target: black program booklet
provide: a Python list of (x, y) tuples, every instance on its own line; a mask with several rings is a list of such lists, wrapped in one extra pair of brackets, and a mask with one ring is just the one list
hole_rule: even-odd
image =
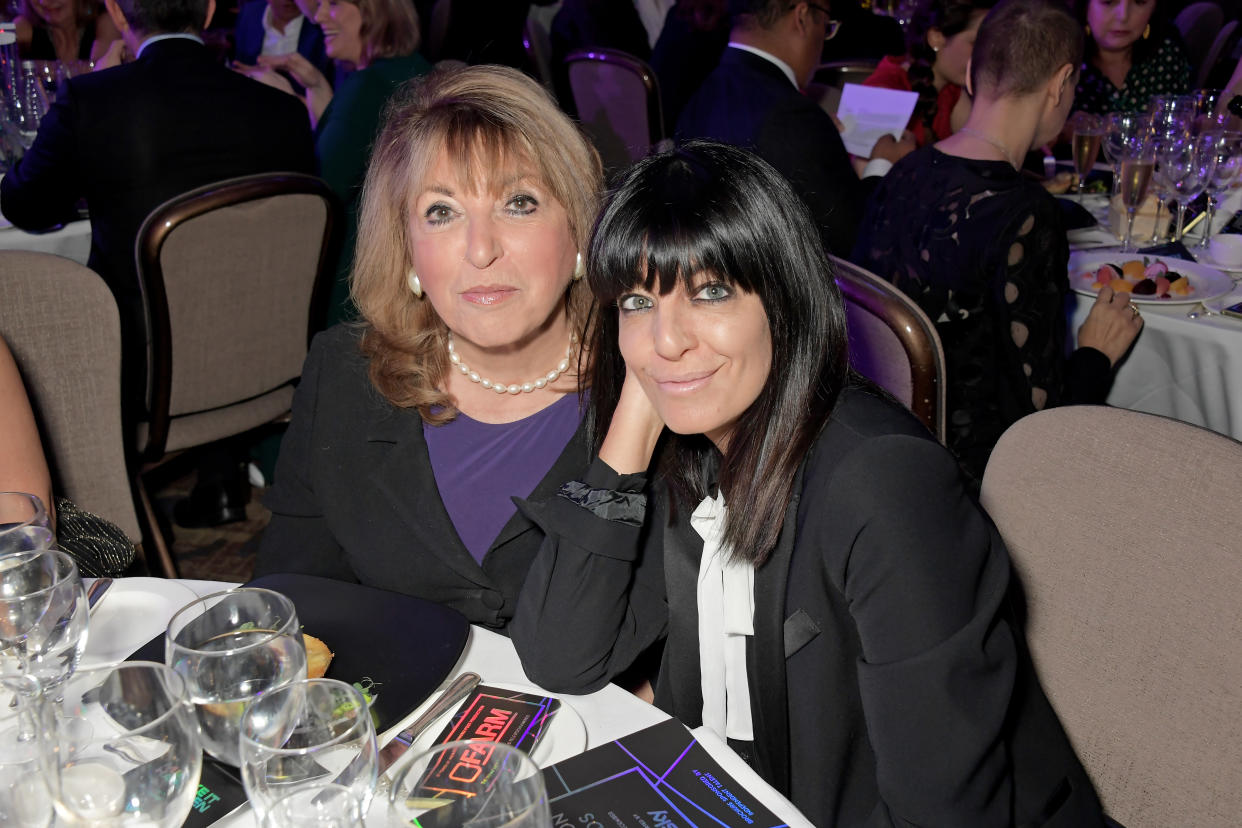
[(573, 757), (543, 770), (555, 828), (772, 828), (786, 825), (722, 769), (679, 720), (671, 719)]

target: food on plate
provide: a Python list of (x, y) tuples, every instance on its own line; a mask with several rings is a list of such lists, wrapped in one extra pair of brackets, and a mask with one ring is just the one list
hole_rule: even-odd
[(303, 633), (307, 659), (307, 678), (318, 678), (324, 676), (334, 655), (322, 640), (310, 635)]
[(1081, 273), (1078, 278), (1090, 282), (1090, 288), (1097, 291), (1105, 285), (1110, 286), (1115, 292), (1126, 293), (1149, 298), (1166, 299), (1191, 295), (1195, 290), (1185, 275), (1169, 269), (1165, 261), (1144, 259), (1128, 260), (1119, 264), (1113, 263), (1102, 264), (1096, 269)]

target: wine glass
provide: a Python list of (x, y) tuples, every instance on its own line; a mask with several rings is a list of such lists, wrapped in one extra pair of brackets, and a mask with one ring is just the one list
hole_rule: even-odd
[(1207, 210), (1202, 237), (1197, 247), (1204, 248), (1208, 246), (1213, 222), (1220, 196), (1234, 184), (1242, 170), (1242, 133), (1226, 131), (1209, 133), (1217, 137), (1212, 146), (1214, 161), (1211, 173), (1205, 188), (1208, 196)]
[(1202, 192), (1211, 176), (1215, 161), (1214, 146), (1215, 138), (1212, 134), (1196, 135), (1169, 142), (1164, 148), (1160, 163), (1166, 166), (1165, 179), (1177, 197), (1178, 211), (1175, 238), (1178, 242), (1182, 239), (1186, 210), (1190, 202)]
[(45, 826), (50, 818), (50, 803), (43, 780), (40, 762), (40, 734), (47, 729), (41, 717), (45, 712), (38, 680), (26, 675), (0, 675), (0, 695), (5, 701), (0, 707), (0, 825), (27, 826)]
[(1216, 89), (1201, 89), (1192, 94), (1195, 101), (1195, 111), (1194, 132), (1199, 133), (1221, 130), (1226, 126), (1230, 116), (1226, 106), (1228, 98), (1222, 100), (1223, 94), (1222, 90)]
[(294, 605), (285, 595), (265, 589), (245, 588), (206, 595), (178, 611), (169, 622), (165, 638), (165, 662), (185, 679), (190, 700), (195, 703), (204, 750), (222, 762), (239, 765), (239, 724), (247, 703), (257, 695), (274, 690), (306, 677), (306, 653)]
[(1076, 115), (1073, 125), (1072, 142), (1073, 161), (1078, 178), (1077, 192), (1080, 197), (1084, 194), (1085, 180), (1092, 169), (1098, 156), (1101, 143), (1106, 132), (1106, 126), (1102, 119), (1096, 116), (1081, 112)]
[(164, 665), (148, 662), (128, 662), (79, 672), (64, 685), (63, 713), (55, 718), (43, 748), (44, 774), (56, 814), (65, 825), (98, 826), (139, 825), (172, 828), (182, 825), (194, 804), (203, 759), (198, 730), (182, 678)]
[(266, 818), (262, 822), (263, 828), (363, 828), (363, 809), (353, 792), (347, 786), (329, 784), (317, 789), (307, 789), (290, 793), (275, 802), (268, 810)]
[(1113, 167), (1113, 182), (1112, 197), (1120, 193), (1120, 170), (1121, 158), (1129, 145), (1150, 135), (1151, 131), (1151, 117), (1147, 113), (1135, 112), (1116, 112), (1107, 116), (1107, 129), (1101, 147), (1106, 158)]
[(11, 553), (0, 559), (0, 673), (21, 672), (38, 678), (45, 692), (54, 692), (73, 673), (86, 646), (89, 610), (85, 589), (73, 559), (59, 550), (42, 549), (30, 552)]
[(542, 772), (527, 755), (509, 746), (493, 742), (475, 740), (443, 743), (417, 756), (400, 771), (389, 793), (389, 821), (405, 825), (413, 824), (428, 828), (501, 828), (540, 828), (552, 824)]
[(22, 492), (0, 492), (0, 554), (50, 548), (54, 545), (54, 539), (50, 526), (49, 516), (42, 501), (35, 495)]
[(1152, 130), (1156, 138), (1178, 139), (1188, 136), (1192, 130), (1196, 113), (1196, 102), (1193, 96), (1164, 95), (1153, 97), (1150, 102), (1148, 112), (1151, 118)]
[(344, 787), (364, 814), (370, 803), (379, 776), (376, 737), (369, 708), (362, 693), (351, 685), (333, 679), (321, 678), (302, 680), (262, 694), (248, 705), (239, 724), (242, 781), (250, 801), (261, 820), (277, 801), (299, 792), (305, 794), (293, 801), (309, 804), (316, 802), (326, 785)]
[(1133, 242), (1133, 225), (1137, 209), (1146, 198), (1156, 162), (1153, 144), (1149, 141), (1134, 143), (1127, 147), (1120, 164), (1121, 182), (1120, 194), (1122, 203), (1127, 212), (1127, 229), (1121, 252), (1132, 253), (1137, 249)]

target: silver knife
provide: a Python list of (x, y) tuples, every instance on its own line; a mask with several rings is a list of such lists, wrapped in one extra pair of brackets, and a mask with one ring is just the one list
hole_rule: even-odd
[(481, 681), (480, 675), (472, 672), (467, 672), (456, 678), (440, 695), (431, 706), (408, 727), (395, 736), (379, 751), (378, 771), (381, 775), (403, 755), (422, 732), (436, 720), (463, 700)]

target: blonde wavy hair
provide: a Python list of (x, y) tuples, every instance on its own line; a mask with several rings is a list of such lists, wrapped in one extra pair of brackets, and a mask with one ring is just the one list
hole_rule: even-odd
[(411, 0), (348, 0), (358, 6), (362, 22), (359, 34), (362, 44), (362, 65), (366, 66), (378, 58), (405, 56), (414, 52), (420, 44), (420, 26), (417, 13)]
[[(356, 250), (350, 279), (351, 295), (363, 319), (362, 349), (369, 360), (369, 375), (376, 389), (396, 407), (416, 407), (427, 423), (438, 424), (451, 420), (457, 413), (453, 399), (443, 390), (450, 365), (447, 352), (448, 330), (428, 300), (415, 298), (405, 281), (411, 266), (408, 232), (411, 198), (443, 151), (471, 190), (485, 192), (498, 189), (502, 178), (517, 163), (528, 164), (566, 211), (573, 239), (584, 253), (604, 186), (599, 154), (543, 88), (518, 71), (501, 66), (477, 66), (459, 69), (440, 70), (408, 83), (389, 106), (384, 127), (374, 146), (362, 194)], [(593, 301), (586, 279), (572, 282), (565, 299), (570, 321), (581, 343), (588, 342)], [(587, 376), (588, 368), (580, 351), (578, 376)]]

